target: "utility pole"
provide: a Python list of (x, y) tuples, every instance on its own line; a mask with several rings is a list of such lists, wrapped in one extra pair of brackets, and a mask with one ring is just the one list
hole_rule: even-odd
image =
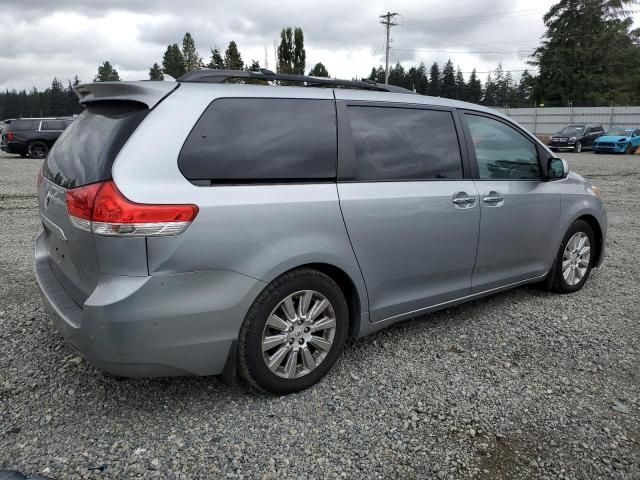
[(389, 78), (389, 63), (390, 41), (390, 28), (399, 24), (393, 23), (392, 19), (400, 14), (396, 13), (386, 12), (388, 13), (380, 16), (383, 19), (380, 23), (386, 27), (386, 43), (385, 78), (385, 84), (388, 84)]

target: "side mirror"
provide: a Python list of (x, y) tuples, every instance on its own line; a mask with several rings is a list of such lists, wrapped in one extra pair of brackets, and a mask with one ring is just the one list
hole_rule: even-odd
[(547, 178), (551, 180), (563, 179), (567, 177), (569, 173), (569, 166), (567, 162), (559, 158), (549, 158), (547, 170)]

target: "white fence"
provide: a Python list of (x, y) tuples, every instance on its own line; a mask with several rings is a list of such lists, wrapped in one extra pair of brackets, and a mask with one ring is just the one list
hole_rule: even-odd
[(550, 135), (556, 133), (571, 123), (601, 123), (606, 130), (613, 126), (619, 126), (640, 127), (640, 106), (633, 106), (615, 107), (578, 107), (572, 108), (568, 107), (512, 108), (507, 109), (503, 108), (496, 109), (519, 123), (533, 133), (540, 135)]

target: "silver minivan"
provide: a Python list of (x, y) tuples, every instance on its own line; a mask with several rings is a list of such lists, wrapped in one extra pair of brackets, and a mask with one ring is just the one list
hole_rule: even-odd
[(35, 244), (35, 272), (45, 305), (64, 338), (91, 363), (116, 376), (218, 375), (230, 382), (239, 374), (257, 388), (274, 393), (292, 393), (317, 383), (334, 366), (349, 336), (358, 338), (402, 320), (524, 284), (541, 283), (560, 294), (579, 291), (604, 257), (607, 217), (597, 189), (573, 172), (538, 140), (509, 119), (485, 107), (417, 94), (381, 84), (282, 75), (271, 72), (214, 71), (190, 72), (176, 82), (112, 82), (78, 86), (76, 91), (85, 110), (52, 147), (38, 179), (38, 199), (43, 228)]

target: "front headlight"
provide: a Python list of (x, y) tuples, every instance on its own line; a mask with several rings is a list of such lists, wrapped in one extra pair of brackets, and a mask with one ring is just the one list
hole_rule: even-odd
[(591, 185), (591, 188), (593, 192), (597, 197), (602, 198), (603, 196), (603, 190), (598, 187), (594, 185)]
[(624, 138), (621, 139), (617, 141), (620, 142), (625, 142), (628, 140)]

